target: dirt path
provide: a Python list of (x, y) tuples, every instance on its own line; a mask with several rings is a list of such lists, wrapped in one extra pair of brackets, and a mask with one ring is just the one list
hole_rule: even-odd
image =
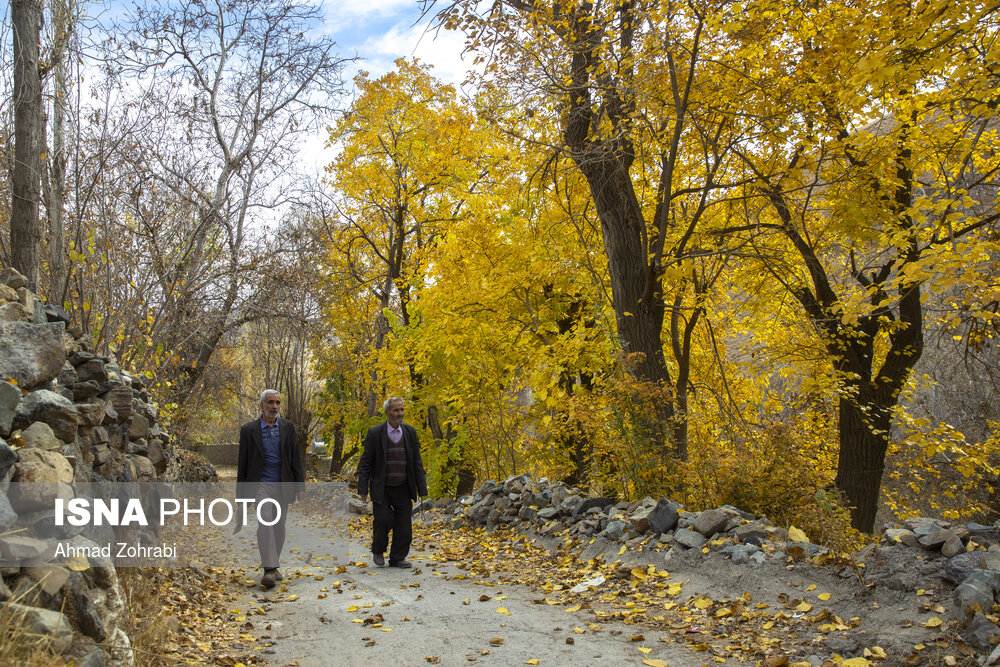
[(473, 578), (457, 567), (440, 564), (436, 551), (417, 548), (411, 554), (413, 569), (378, 568), (372, 564), (367, 545), (347, 532), (345, 524), (311, 522), (288, 536), (289, 551), (282, 566), (286, 579), (270, 592), (261, 591), (255, 582), (256, 572), (246, 572), (246, 597), (237, 604), (251, 625), (244, 628), (259, 638), (260, 658), (270, 665), (335, 666), (368, 665), (389, 660), (401, 665), (426, 664), (458, 665), (462, 664), (507, 665), (533, 664), (548, 665), (642, 665), (644, 660), (661, 659), (678, 666), (684, 649), (653, 641), (627, 641), (636, 632), (619, 622), (597, 624), (586, 610), (568, 612), (561, 606), (534, 603), (540, 596), (526, 586), (497, 584), (495, 577)]
[[(559, 539), (452, 527), (432, 513), (416, 518), (412, 570), (374, 567), (368, 549), (370, 519), (337, 514), (345, 499), (297, 509), (283, 558), (284, 582), (267, 593), (258, 587), (259, 570), (242, 569), (242, 598), (234, 604), (240, 625), (254, 664), (317, 666), (363, 665), (390, 660), (398, 664), (579, 665), (671, 665), (747, 664), (832, 666), (852, 657), (851, 665), (973, 665), (976, 657), (959, 638), (947, 606), (951, 588), (936, 575), (940, 565), (920, 560), (904, 547), (877, 550), (862, 569), (792, 559), (777, 551), (758, 565), (735, 565), (719, 553), (688, 550), (669, 556), (654, 544), (623, 546), (601, 539), (564, 549)], [(604, 581), (579, 594), (569, 589), (595, 577)], [(253, 550), (253, 529), (241, 533), (242, 549)]]

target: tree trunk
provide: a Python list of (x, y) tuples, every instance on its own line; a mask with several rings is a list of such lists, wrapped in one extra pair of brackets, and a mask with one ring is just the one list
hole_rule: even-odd
[(345, 421), (342, 416), (335, 425), (334, 434), (334, 441), (331, 453), (331, 459), (329, 471), (330, 475), (336, 475), (341, 473), (345, 464), (359, 451), (360, 447), (354, 446), (345, 453)]
[(37, 288), (41, 234), (39, 220), (39, 206), (41, 182), (40, 157), (42, 117), (41, 83), (39, 68), (39, 38), (42, 14), (40, 3), (35, 0), (12, 0), (13, 55), (14, 63), (15, 155), (12, 183), (12, 202), (10, 228), (10, 241), (13, 267), (25, 276), (33, 288)]
[[(851, 509), (852, 527), (869, 534), (873, 532), (878, 505), (886, 453), (889, 442), (889, 421), (884, 410), (875, 411), (873, 401), (860, 402), (849, 397), (841, 397), (839, 405), (839, 455), (836, 485), (845, 494)], [(866, 416), (859, 407), (859, 403), (877, 415), (873, 417)]]
[(54, 84), (52, 94), (52, 146), (49, 152), (45, 199), (49, 223), (49, 271), (48, 302), (62, 308), (65, 300), (68, 284), (65, 250), (65, 225), (64, 221), (66, 156), (65, 141), (65, 119), (66, 101), (70, 93), (67, 83), (67, 64), (68, 36), (73, 29), (73, 23), (69, 15), (69, 9), (64, 2), (56, 2), (52, 10), (56, 33), (66, 37), (57, 40), (57, 48), (50, 57), (54, 60)]
[[(601, 222), (605, 252), (608, 259), (613, 301), (619, 335), (625, 353), (640, 353), (642, 357), (635, 366), (637, 377), (652, 382), (671, 382), (665, 359), (661, 337), (665, 312), (661, 293), (647, 295), (647, 267), (642, 240), (646, 224), (633, 189), (631, 180), (624, 166), (614, 161), (609, 161), (599, 165), (593, 163), (594, 157), (584, 157), (577, 163), (588, 181)], [(659, 280), (654, 291), (659, 291)]]
[[(646, 252), (642, 241), (646, 225), (625, 164), (612, 160), (596, 163), (593, 157), (573, 156), (588, 181), (601, 222), (606, 255), (608, 259), (613, 301), (619, 338), (625, 354), (638, 353), (633, 372), (638, 379), (669, 387), (672, 383), (663, 352), (662, 334), (665, 311), (659, 278), (650, 276), (645, 258)], [(679, 435), (687, 437), (685, 430), (671, 429), (677, 415), (672, 401), (664, 400), (654, 406), (655, 416), (639, 424), (639, 436), (647, 441), (665, 457), (671, 455), (686, 459), (686, 442), (676, 442), (672, 439)]]

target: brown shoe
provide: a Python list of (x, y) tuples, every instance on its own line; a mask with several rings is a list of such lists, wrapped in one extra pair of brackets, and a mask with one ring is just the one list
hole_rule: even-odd
[(276, 581), (282, 581), (284, 578), (282, 573), (281, 573), (279, 569), (275, 568), (273, 571)]
[(275, 570), (271, 569), (266, 570), (260, 582), (262, 587), (266, 590), (268, 590), (274, 587), (276, 582)]

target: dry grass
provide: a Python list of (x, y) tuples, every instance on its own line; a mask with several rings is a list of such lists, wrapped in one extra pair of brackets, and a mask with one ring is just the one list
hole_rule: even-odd
[[(18, 612), (5, 604), (0, 606), (0, 665), (16, 665), (26, 667), (47, 667), (55, 665), (65, 665), (64, 660), (52, 650), (50, 637), (33, 633), (27, 627), (23, 612)], [(26, 594), (13, 598), (8, 602), (17, 603), (22, 602)]]
[(171, 616), (164, 614), (164, 608), (168, 606), (165, 589), (157, 583), (163, 575), (159, 568), (118, 568), (117, 574), (126, 602), (127, 609), (124, 630), (131, 640), (137, 666), (146, 667), (158, 667), (181, 664), (181, 660), (177, 656), (164, 653), (162, 649), (169, 640), (177, 621)]

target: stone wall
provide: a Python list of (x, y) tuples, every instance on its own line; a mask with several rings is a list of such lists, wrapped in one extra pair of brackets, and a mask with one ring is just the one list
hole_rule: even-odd
[[(71, 492), (77, 482), (208, 481), (216, 476), (213, 468), (178, 456), (174, 441), (158, 421), (158, 408), (148, 395), (146, 379), (121, 368), (109, 359), (95, 354), (88, 341), (67, 328), (70, 320), (60, 308), (44, 304), (28, 288), (24, 277), (10, 268), (0, 271), (0, 553), (4, 560), (31, 564), (1, 569), (0, 601), (36, 632), (51, 637), (53, 649), (75, 664), (134, 665), (129, 639), (123, 629), (126, 604), (113, 563), (97, 558), (71, 569), (42, 561), (44, 538), (67, 539), (81, 546), (96, 546), (84, 528), (64, 527), (65, 534), (53, 535), (51, 496), (44, 504), (19, 489), (43, 488), (43, 484), (16, 484), (37, 481)], [(29, 530), (4, 535), (13, 524), (32, 526)]]

